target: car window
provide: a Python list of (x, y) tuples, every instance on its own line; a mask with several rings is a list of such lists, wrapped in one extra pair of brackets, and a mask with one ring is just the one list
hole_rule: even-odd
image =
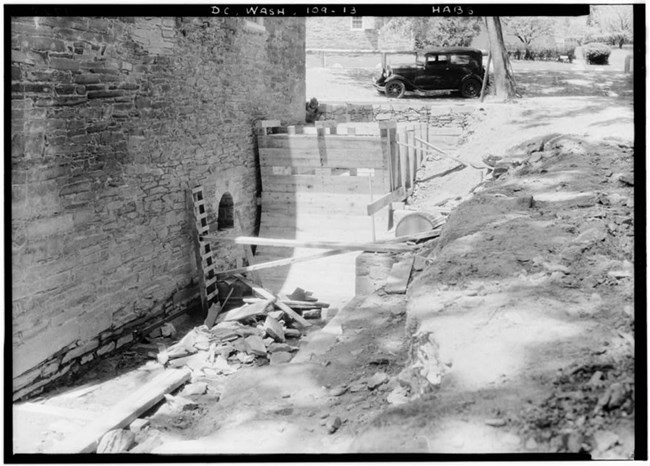
[(453, 54), (451, 55), (450, 56), (450, 63), (454, 64), (463, 65), (470, 64), (471, 60), (469, 56), (467, 55)]
[(440, 66), (444, 65), (448, 63), (448, 55), (427, 55), (426, 58), (427, 62), (426, 63), (427, 66)]

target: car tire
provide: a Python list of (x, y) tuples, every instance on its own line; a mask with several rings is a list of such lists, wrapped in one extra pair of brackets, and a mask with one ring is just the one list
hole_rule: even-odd
[(474, 98), (479, 96), (481, 91), (481, 84), (479, 80), (472, 78), (465, 80), (461, 85), (460, 92), (464, 98)]
[(387, 97), (394, 98), (398, 99), (404, 96), (406, 89), (404, 83), (400, 81), (393, 81), (386, 84), (385, 89), (385, 93)]

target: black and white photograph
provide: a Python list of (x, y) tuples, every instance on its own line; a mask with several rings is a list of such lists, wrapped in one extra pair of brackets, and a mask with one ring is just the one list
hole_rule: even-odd
[(530, 461), (647, 460), (646, 199), (646, 3), (241, 3), (143, 3), (4, 3), (5, 415), (4, 463), (101, 462)]

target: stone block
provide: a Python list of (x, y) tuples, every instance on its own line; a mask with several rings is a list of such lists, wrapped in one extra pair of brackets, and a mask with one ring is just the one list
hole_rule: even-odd
[(134, 339), (133, 335), (134, 334), (130, 333), (119, 338), (116, 343), (116, 348), (119, 348), (133, 341)]
[(116, 343), (114, 342), (110, 342), (97, 350), (97, 355), (100, 356), (104, 355), (112, 351), (116, 348)]
[(79, 62), (73, 59), (65, 58), (50, 58), (48, 65), (54, 69), (70, 71), (76, 71), (80, 69), (80, 65)]
[(75, 348), (68, 353), (75, 351), (71, 358), (66, 359), (65, 356), (61, 364), (64, 364), (71, 359), (76, 358), (95, 349), (99, 346), (99, 338), (94, 338), (89, 341), (81, 343)]

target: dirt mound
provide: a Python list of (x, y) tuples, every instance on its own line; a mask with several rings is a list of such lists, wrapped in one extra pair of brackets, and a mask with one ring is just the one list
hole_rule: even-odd
[(509, 170), (477, 190), (476, 195), (453, 210), (436, 247), (429, 254), (430, 265), (414, 281), (408, 294), (408, 328), (414, 329), (414, 342), (423, 334), (436, 343), (431, 355), (441, 369), (439, 386), (428, 395), (417, 397), (419, 406), (407, 419), (406, 413), (387, 412), (377, 418), (371, 429), (357, 439), (356, 450), (367, 451), (401, 444), (416, 425), (430, 452), (560, 452), (589, 454), (599, 458), (629, 458), (633, 453), (634, 372), (633, 261), (633, 148), (625, 144), (593, 144), (578, 137), (549, 134), (520, 144), (503, 158)]

